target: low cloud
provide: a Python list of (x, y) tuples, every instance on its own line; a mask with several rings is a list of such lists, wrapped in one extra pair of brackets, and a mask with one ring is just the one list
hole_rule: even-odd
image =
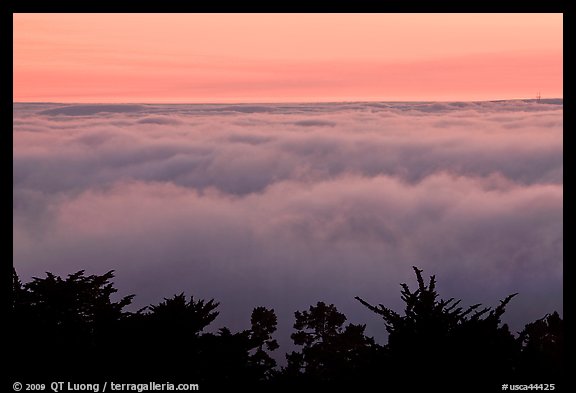
[(562, 102), (505, 101), (481, 103), (366, 103), (302, 105), (140, 105), (134, 110), (107, 105), (108, 111), (95, 110), (95, 106), (14, 104), (14, 265), (24, 279), (48, 271), (65, 274), (82, 268), (97, 274), (115, 268), (121, 294), (135, 293), (138, 307), (182, 291), (221, 301), (222, 314), (214, 325), (247, 326), (251, 307), (264, 304), (277, 310), (285, 346), (294, 312), (320, 300), (333, 302), (354, 322), (368, 323), (368, 333), (383, 337), (380, 321), (353, 300), (354, 295), (400, 308), (399, 282), (413, 283), (412, 264), (438, 277), (441, 296), (463, 298), (466, 303), (484, 302), (492, 305), (511, 292), (519, 292), (504, 319), (515, 329), (549, 312), (562, 309), (562, 147)]
[(76, 105), (59, 107), (45, 110), (39, 113), (43, 115), (54, 115), (77, 116), (82, 116), (93, 115), (103, 113), (122, 113), (139, 112), (144, 108), (138, 105), (119, 105), (103, 104), (101, 105)]
[(305, 127), (333, 127), (337, 124), (334, 122), (323, 120), (319, 120), (311, 119), (309, 120), (302, 120), (294, 122), (295, 125)]

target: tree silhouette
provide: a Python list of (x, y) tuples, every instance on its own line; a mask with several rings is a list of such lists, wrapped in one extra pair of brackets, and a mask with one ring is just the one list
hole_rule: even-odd
[(14, 322), (21, 322), (28, 312), (29, 299), (28, 292), (25, 287), (20, 280), (14, 267), (12, 270), (12, 280), (11, 307), (10, 311), (11, 311)]
[(252, 312), (250, 329), (234, 333), (227, 328), (221, 328), (216, 334), (212, 333), (203, 334), (200, 338), (200, 351), (197, 366), (199, 380), (208, 381), (212, 387), (225, 388), (233, 387), (240, 383), (255, 386), (268, 381), (275, 375), (274, 368), (276, 363), (270, 356), (267, 351), (272, 351), (278, 348), (278, 344), (272, 336), (276, 329), (277, 321), (274, 311), (263, 307), (257, 307)]
[(527, 324), (524, 329), (519, 335), (518, 340), (522, 346), (519, 365), (519, 372), (523, 377), (536, 375), (547, 378), (563, 376), (564, 322), (556, 311), (534, 322)]
[[(208, 301), (196, 300), (192, 297), (187, 301), (185, 294), (181, 293), (170, 298), (166, 298), (157, 305), (151, 305), (139, 311), (137, 315), (133, 315), (126, 327), (123, 339), (124, 345), (128, 345), (127, 352), (138, 355), (132, 361), (138, 365), (135, 369), (145, 372), (150, 375), (183, 375), (187, 373), (193, 373), (200, 361), (202, 351), (201, 332), (217, 318), (219, 312), (215, 311), (219, 304), (212, 299)], [(157, 363), (156, 359), (164, 359)]]
[(371, 359), (380, 348), (373, 339), (364, 335), (365, 325), (349, 324), (345, 326), (346, 318), (333, 304), (328, 305), (323, 302), (319, 302), (314, 306), (310, 306), (309, 310), (295, 313), (296, 320), (294, 326), (297, 331), (290, 336), (295, 344), (302, 347), (301, 352), (293, 352), (287, 355), (288, 364), (286, 368), (286, 373), (307, 383), (332, 382), (347, 382), (358, 378), (365, 370), (362, 366), (366, 365), (366, 360)]
[(406, 375), (402, 372), (410, 369), (410, 375), (420, 376), (404, 382), (411, 384), (421, 384), (426, 385), (446, 378), (448, 370), (450, 375), (455, 375), (468, 380), (477, 380), (481, 378), (498, 378), (512, 371), (512, 364), (517, 345), (506, 324), (500, 327), (500, 318), (505, 311), (505, 307), (516, 294), (509, 295), (494, 309), (475, 304), (465, 309), (459, 306), (460, 302), (453, 299), (443, 300), (438, 299), (435, 276), (431, 276), (427, 286), (422, 277), (422, 270), (414, 267), (418, 285), (417, 290), (411, 291), (407, 284), (402, 284), (401, 297), (405, 304), (404, 314), (402, 315), (380, 304), (375, 307), (359, 297), (355, 298), (369, 309), (383, 318), (386, 329), (389, 334), (387, 348), (390, 358), (389, 371), (394, 375)]
[(149, 318), (158, 328), (177, 336), (182, 331), (187, 335), (191, 335), (198, 336), (203, 329), (215, 320), (219, 313), (215, 310), (219, 304), (212, 299), (207, 302), (200, 300), (195, 301), (192, 296), (188, 302), (183, 292), (170, 298), (165, 298), (164, 301), (156, 305), (149, 306)]
[[(15, 369), (24, 364), (29, 368), (36, 368), (39, 375), (55, 375), (84, 373), (90, 369), (94, 371), (101, 370), (102, 360), (111, 344), (108, 337), (117, 330), (119, 322), (131, 315), (123, 310), (131, 302), (133, 295), (124, 297), (117, 301), (111, 300), (111, 296), (117, 291), (109, 281), (114, 277), (113, 270), (101, 275), (85, 275), (83, 269), (64, 279), (48, 272), (45, 278), (34, 277), (32, 281), (22, 285), (17, 275), (13, 270), (13, 292), (12, 315), (15, 320), (13, 334), (20, 344), (20, 349), (15, 355)], [(52, 360), (57, 353), (67, 353), (58, 365)]]
[(270, 353), (279, 348), (274, 335), (277, 328), (277, 318), (273, 309), (258, 306), (252, 310), (249, 329), (236, 332), (224, 327), (207, 331), (218, 315), (218, 302), (188, 297), (182, 293), (134, 312), (125, 311), (134, 295), (114, 299), (113, 270), (101, 275), (88, 275), (82, 270), (62, 278), (51, 273), (42, 278), (34, 277), (29, 283), (22, 283), (13, 268), (10, 316), (10, 337), (17, 349), (11, 351), (9, 366), (12, 377), (46, 377), (62, 379), (103, 375), (131, 383), (135, 375), (159, 378), (185, 378), (210, 389), (236, 388), (240, 385), (271, 392), (289, 386), (296, 390), (345, 388), (363, 390), (373, 385), (405, 389), (442, 387), (443, 391), (461, 390), (463, 385), (457, 382), (473, 383), (476, 389), (492, 388), (511, 378), (521, 381), (538, 379), (553, 383), (563, 376), (564, 327), (562, 317), (556, 312), (528, 324), (516, 339), (500, 320), (515, 293), (505, 298), (494, 309), (477, 304), (464, 308), (455, 299), (442, 300), (437, 293), (435, 275), (426, 284), (419, 269), (414, 267), (418, 286), (414, 291), (406, 284), (401, 284), (401, 297), (406, 306), (401, 314), (381, 304), (375, 306), (356, 296), (360, 303), (381, 317), (388, 334), (388, 344), (381, 346), (365, 335), (365, 325), (346, 324), (347, 318), (334, 305), (320, 302), (304, 311), (296, 311), (292, 341), (301, 349), (287, 354), (287, 366), (279, 371)]
[(251, 327), (249, 335), (253, 352), (250, 356), (250, 361), (253, 367), (258, 371), (255, 372), (265, 378), (269, 378), (273, 376), (276, 365), (276, 361), (269, 355), (267, 351), (275, 351), (279, 346), (276, 340), (272, 338), (272, 334), (277, 330), (277, 318), (273, 309), (268, 309), (264, 307), (255, 307), (251, 316)]
[(22, 284), (18, 276), (15, 268), (13, 266), (12, 271), (12, 291), (13, 299), (12, 308), (16, 307), (17, 300), (21, 295), (24, 289)]

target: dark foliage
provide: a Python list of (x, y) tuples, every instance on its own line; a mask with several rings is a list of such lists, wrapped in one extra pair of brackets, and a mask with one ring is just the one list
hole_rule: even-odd
[(303, 347), (301, 352), (293, 352), (287, 356), (288, 362), (287, 371), (296, 375), (304, 375), (310, 378), (322, 380), (331, 380), (341, 378), (353, 374), (360, 359), (376, 346), (374, 340), (364, 335), (365, 325), (359, 325), (349, 324), (345, 326), (346, 317), (336, 309), (334, 305), (328, 305), (319, 301), (316, 306), (311, 306), (308, 311), (294, 313), (296, 320), (294, 327), (298, 331), (290, 336), (296, 345)]
[(375, 343), (373, 339), (364, 335), (365, 325), (345, 324), (347, 318), (332, 304), (327, 305), (323, 302), (319, 302), (314, 306), (310, 306), (309, 310), (295, 312), (295, 322), (294, 327), (297, 331), (290, 336), (295, 344), (302, 347), (301, 352), (293, 352), (286, 355), (288, 366), (283, 370), (284, 376), (291, 380), (291, 384), (303, 388), (307, 386), (339, 386), (356, 385), (370, 375), (378, 357), (381, 353), (382, 347)]
[[(382, 305), (374, 306), (359, 297), (355, 298), (368, 308), (383, 318), (386, 330), (389, 334), (387, 349), (390, 362), (385, 367), (394, 375), (404, 375), (403, 370), (410, 369), (410, 375), (416, 375), (420, 377), (402, 382), (407, 386), (423, 387), (433, 384), (450, 388), (447, 381), (451, 381), (455, 387), (466, 381), (475, 381), (476, 386), (495, 387), (497, 382), (520, 376), (518, 361), (521, 351), (520, 342), (511, 334), (507, 325), (500, 322), (507, 305), (516, 294), (509, 295), (494, 309), (475, 304), (466, 308), (460, 307), (461, 300), (456, 301), (452, 298), (445, 300), (438, 298), (435, 276), (431, 276), (427, 285), (422, 276), (422, 270), (414, 267), (418, 285), (417, 290), (411, 291), (407, 284), (401, 284), (402, 299), (406, 306), (402, 315)], [(451, 377), (446, 381), (448, 372)]]
[(460, 301), (439, 299), (434, 275), (426, 284), (419, 269), (414, 268), (418, 285), (414, 291), (403, 283), (401, 293), (405, 308), (402, 315), (381, 304), (375, 306), (357, 296), (360, 302), (383, 319), (389, 342), (383, 347), (365, 335), (365, 325), (346, 324), (347, 318), (333, 305), (320, 302), (306, 310), (295, 312), (294, 333), (290, 336), (299, 350), (286, 355), (288, 365), (279, 370), (271, 353), (280, 347), (273, 336), (277, 327), (277, 318), (273, 309), (258, 306), (252, 311), (249, 330), (234, 332), (225, 327), (208, 333), (206, 329), (218, 316), (218, 303), (212, 299), (207, 301), (179, 294), (133, 313), (124, 310), (132, 302), (133, 295), (113, 300), (116, 290), (111, 282), (113, 271), (100, 275), (85, 275), (84, 270), (69, 275), (64, 279), (50, 273), (23, 284), (14, 270), (12, 287), (10, 337), (13, 347), (10, 358), (10, 374), (17, 379), (29, 377), (59, 379), (102, 376), (130, 381), (136, 376), (161, 381), (177, 378), (200, 384), (204, 389), (242, 386), (276, 391), (284, 387), (298, 390), (344, 388), (366, 389), (371, 386), (403, 387), (401, 389), (442, 387), (444, 391), (458, 390), (465, 383), (484, 389), (498, 387), (502, 381), (518, 382), (535, 380), (553, 383), (563, 377), (564, 320), (555, 312), (529, 324), (516, 338), (500, 320), (509, 302), (516, 294), (506, 297), (495, 308), (483, 307), (479, 304), (461, 308)]
[(556, 379), (560, 377), (563, 369), (564, 345), (564, 323), (557, 312), (554, 312), (537, 321), (528, 324), (525, 328), (519, 335), (518, 340), (522, 347), (519, 364), (519, 371), (522, 376), (527, 378), (534, 375), (540, 375), (548, 379)]
[(248, 333), (251, 342), (250, 346), (253, 351), (249, 358), (250, 364), (257, 374), (265, 378), (269, 378), (275, 375), (274, 370), (276, 366), (276, 362), (267, 351), (273, 351), (279, 348), (277, 341), (271, 337), (277, 328), (277, 318), (273, 310), (266, 309), (265, 307), (256, 307), (253, 311), (251, 317), (251, 328)]
[(133, 295), (122, 298), (118, 301), (112, 301), (110, 297), (117, 291), (109, 281), (114, 276), (112, 271), (100, 276), (96, 275), (85, 276), (83, 271), (71, 274), (65, 280), (48, 272), (45, 278), (35, 278), (30, 282), (23, 285), (13, 271), (13, 284), (11, 337), (19, 344), (13, 354), (12, 365), (17, 374), (25, 370), (36, 370), (37, 375), (83, 375), (89, 367), (96, 366), (107, 358), (107, 354), (111, 347), (109, 338), (119, 330), (123, 321), (131, 315), (122, 309), (132, 302)]

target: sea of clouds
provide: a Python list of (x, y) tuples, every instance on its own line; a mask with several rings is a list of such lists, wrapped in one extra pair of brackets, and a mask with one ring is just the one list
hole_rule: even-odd
[(510, 293), (519, 292), (503, 318), (514, 331), (554, 310), (562, 311), (563, 220), (563, 100), (494, 102), (219, 105), (79, 105), (14, 103), (13, 112), (13, 261), (23, 281), (48, 271), (63, 275), (82, 269), (98, 275), (114, 268), (120, 295), (135, 293), (135, 309), (178, 293), (219, 300), (221, 313), (213, 327), (247, 328), (252, 307), (262, 305), (275, 308), (279, 317), (281, 350), (287, 350), (294, 313), (320, 300), (335, 304), (353, 323), (368, 323), (367, 332), (383, 342), (384, 330), (380, 320), (352, 298), (356, 295), (401, 311), (400, 282), (414, 284), (413, 264), (437, 276), (440, 296), (462, 298), (464, 306), (480, 302), (493, 306)]

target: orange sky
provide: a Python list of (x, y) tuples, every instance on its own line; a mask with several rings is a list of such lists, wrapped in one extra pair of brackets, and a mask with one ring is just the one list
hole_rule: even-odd
[(383, 100), (470, 100), (532, 98), (540, 91), (543, 97), (562, 97), (562, 14), (14, 14), (14, 101), (71, 102), (191, 102), (301, 102)]

